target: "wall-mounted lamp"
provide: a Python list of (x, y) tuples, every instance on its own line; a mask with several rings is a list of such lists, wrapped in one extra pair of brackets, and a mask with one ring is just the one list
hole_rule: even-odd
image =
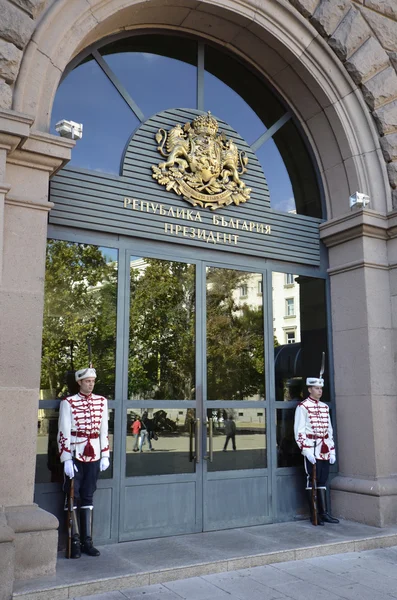
[(58, 132), (60, 136), (68, 138), (74, 140), (82, 138), (83, 124), (78, 123), (71, 121), (66, 120), (62, 120), (57, 122), (55, 126), (56, 131)]
[(355, 194), (351, 195), (349, 198), (350, 207), (351, 209), (354, 207), (360, 208), (364, 208), (368, 205), (370, 201), (370, 197), (367, 195), (363, 193), (359, 192), (355, 192)]

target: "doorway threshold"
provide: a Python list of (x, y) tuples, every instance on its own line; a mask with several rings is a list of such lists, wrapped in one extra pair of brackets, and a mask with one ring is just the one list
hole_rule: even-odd
[(313, 527), (308, 520), (177, 536), (173, 537), (140, 540), (99, 547), (102, 556), (94, 558), (84, 555), (78, 560), (68, 560), (60, 553), (57, 560), (56, 575), (15, 582), (12, 599), (17, 600), (66, 600), (75, 597), (133, 588), (204, 575), (289, 561), (299, 560), (321, 556), (397, 546), (397, 526), (379, 528), (341, 519), (340, 525), (327, 524), (323, 527)]

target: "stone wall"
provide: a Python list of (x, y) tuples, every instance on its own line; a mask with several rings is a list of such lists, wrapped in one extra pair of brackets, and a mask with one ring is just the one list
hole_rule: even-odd
[[(356, 84), (360, 86), (364, 98), (372, 114), (378, 129), (392, 191), (393, 207), (397, 208), (397, 6), (396, 0), (288, 0), (292, 5), (304, 16), (327, 42), (342, 62)], [(32, 36), (37, 22), (45, 16), (45, 11), (54, 0), (0, 0), (0, 108), (12, 108), (13, 86), (17, 78), (23, 52)]]

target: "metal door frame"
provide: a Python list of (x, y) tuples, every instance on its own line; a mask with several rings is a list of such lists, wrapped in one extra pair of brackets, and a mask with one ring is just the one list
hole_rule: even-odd
[[(275, 449), (275, 425), (276, 421), (274, 387), (272, 290), (271, 281), (272, 272), (293, 273), (304, 276), (320, 278), (326, 280), (327, 323), (330, 375), (330, 396), (334, 398), (332, 347), (329, 283), (327, 271), (327, 256), (323, 248), (320, 265), (315, 267), (288, 262), (228, 253), (212, 248), (193, 248), (178, 244), (146, 240), (54, 225), (48, 225), (48, 238), (118, 249), (118, 278), (115, 389), (115, 400), (109, 402), (109, 408), (115, 411), (114, 428), (120, 435), (114, 435), (113, 460), (113, 479), (98, 479), (98, 489), (110, 489), (112, 498), (111, 531), (110, 538), (97, 540), (102, 543), (114, 543), (120, 541), (122, 470), (125, 453), (126, 409), (132, 402), (126, 400), (128, 369), (129, 280), (129, 263), (126, 256), (134, 255), (196, 264), (196, 293), (200, 284), (205, 293), (205, 265), (262, 273), (265, 290), (263, 295), (265, 356), (266, 398), (265, 403), (268, 441), (267, 468), (269, 479), (272, 522), (278, 521), (277, 460)], [(197, 380), (200, 368), (203, 372), (203, 378), (206, 378), (205, 366), (205, 302), (196, 302), (196, 385), (201, 383)], [(196, 386), (196, 408), (200, 405), (205, 416), (203, 383)], [(181, 401), (156, 401), (156, 407), (181, 408)], [(195, 476), (203, 481), (203, 459), (196, 467)], [(40, 401), (40, 408), (51, 408), (60, 401)], [(55, 484), (40, 484), (43, 493), (49, 492)], [(229, 402), (225, 408), (242, 406), (239, 402)], [(204, 485), (201, 489), (201, 502), (204, 510)], [(201, 449), (206, 449), (203, 427)], [(201, 522), (196, 531), (202, 531)], [(157, 531), (156, 538), (162, 534)], [(159, 477), (173, 477), (168, 475)]]

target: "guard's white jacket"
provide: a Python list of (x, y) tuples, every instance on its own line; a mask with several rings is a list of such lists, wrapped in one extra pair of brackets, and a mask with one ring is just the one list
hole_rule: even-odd
[(85, 395), (79, 392), (62, 400), (60, 406), (57, 440), (61, 463), (73, 457), (82, 462), (90, 462), (97, 461), (104, 457), (110, 457), (108, 433), (108, 415), (107, 398), (93, 394)]
[(302, 453), (305, 454), (305, 450), (313, 454), (317, 459), (324, 460), (329, 460), (331, 456), (335, 456), (335, 448), (333, 436), (333, 432), (328, 405), (320, 401), (312, 399), (310, 396), (298, 405), (295, 412), (294, 431), (295, 439)]

